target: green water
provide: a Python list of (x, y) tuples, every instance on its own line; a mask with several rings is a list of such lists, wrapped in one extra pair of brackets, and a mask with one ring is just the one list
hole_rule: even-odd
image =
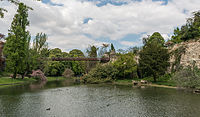
[(0, 117), (200, 117), (200, 95), (173, 89), (161, 88), (150, 87), (144, 88), (134, 88), (126, 86), (102, 85), (74, 85), (69, 82), (57, 81), (55, 82), (50, 82), (38, 84), (34, 84), (0, 89)]

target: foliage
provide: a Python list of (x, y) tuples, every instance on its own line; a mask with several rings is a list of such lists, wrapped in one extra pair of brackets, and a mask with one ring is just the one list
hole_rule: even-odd
[[(13, 4), (18, 5), (20, 4), (19, 0), (0, 0), (0, 2), (3, 1), (7, 1)], [(0, 8), (0, 18), (3, 18), (4, 16), (4, 12), (7, 12), (7, 10), (3, 8)], [(33, 9), (30, 7), (26, 7), (31, 10)], [(35, 1), (39, 1), (41, 0), (37, 0)]]
[(179, 47), (179, 48), (175, 50), (170, 53), (171, 56), (175, 57), (175, 60), (172, 64), (171, 72), (175, 72), (181, 68), (180, 62), (182, 54), (184, 54), (186, 49), (184, 46), (183, 46)]
[[(80, 75), (84, 73), (85, 73), (85, 62), (83, 61), (75, 61), (71, 62), (71, 69), (75, 74), (76, 75)], [(82, 51), (77, 49), (75, 49), (69, 52), (70, 57), (84, 57), (84, 55)]]
[(182, 69), (176, 72), (174, 76), (171, 78), (176, 82), (177, 86), (182, 87), (191, 88), (195, 88), (200, 87), (200, 70), (196, 67), (192, 66), (194, 67), (189, 66), (187, 67)]
[(31, 77), (32, 77), (38, 80), (42, 81), (46, 81), (47, 79), (43, 72), (40, 70), (33, 70), (32, 75), (31, 73)]
[(100, 57), (104, 57), (105, 54), (109, 54), (108, 50), (109, 44), (104, 44), (100, 47), (99, 51), (99, 55)]
[(97, 53), (98, 49), (97, 47), (93, 45), (94, 46), (89, 46), (91, 47), (87, 48), (86, 53), (87, 53), (89, 57), (97, 57)]
[(128, 52), (131, 53), (135, 54), (136, 55), (139, 53), (140, 49), (140, 47), (135, 47), (137, 46), (128, 48)]
[(103, 65), (99, 64), (95, 67), (97, 68), (92, 69), (89, 73), (84, 76), (84, 79), (95, 79), (93, 80), (98, 79), (107, 79), (105, 78), (112, 79), (116, 79), (116, 74), (117, 76), (118, 70), (111, 64), (105, 64)]
[[(63, 63), (59, 61), (48, 61), (47, 66), (47, 68), (45, 70), (46, 74), (50, 76), (61, 76), (64, 71), (65, 67)], [(60, 57), (62, 57), (62, 53), (63, 54), (61, 50), (58, 48), (54, 48), (56, 49), (51, 49), (49, 53), (49, 58)]]
[(68, 69), (65, 69), (64, 73), (63, 71), (63, 76), (66, 78), (70, 78), (74, 76), (74, 72), (70, 69), (66, 68)]
[(41, 54), (43, 49), (49, 48), (48, 47), (47, 38), (48, 38), (46, 34), (44, 33), (45, 34), (41, 33), (37, 33), (35, 39), (33, 41), (33, 51), (34, 49), (37, 53)]
[(148, 44), (155, 43), (161, 46), (164, 46), (165, 42), (164, 38), (163, 38), (159, 32), (155, 32), (151, 35), (153, 36), (149, 36), (148, 38), (143, 38), (143, 44), (146, 45)]
[(193, 17), (187, 19), (187, 21), (185, 25), (184, 25), (180, 28), (176, 28), (174, 31), (174, 35), (172, 37), (172, 41), (175, 43), (179, 43), (183, 41), (186, 41), (192, 39), (196, 39), (200, 37), (200, 11), (196, 11), (198, 12), (193, 12)]
[(139, 66), (140, 76), (143, 77), (149, 77), (153, 76), (155, 82), (156, 82), (158, 77), (164, 75), (169, 65), (170, 65), (168, 61), (169, 61), (169, 55), (168, 51), (164, 46), (164, 40), (162, 36), (158, 36), (157, 32), (150, 37), (146, 39), (145, 38), (144, 44), (145, 44), (142, 50), (140, 51), (139, 56), (140, 54), (139, 62)]
[(111, 42), (111, 51), (114, 51), (115, 53), (115, 49), (113, 44)]
[(46, 72), (47, 75), (52, 76), (61, 76), (64, 71), (65, 67), (61, 62), (57, 61), (49, 61), (48, 64), (48, 68)]
[(137, 78), (137, 64), (135, 60), (134, 61), (135, 55), (132, 53), (129, 53), (125, 54), (121, 54), (119, 55), (117, 60), (113, 63), (114, 67), (118, 69), (119, 73), (118, 71), (117, 77), (120, 79), (129, 78)]
[(28, 55), (27, 53), (29, 48), (30, 38), (29, 32), (26, 29), (26, 28), (29, 24), (28, 17), (28, 11), (27, 6), (26, 6), (22, 3), (20, 3), (17, 12), (18, 13), (14, 16), (13, 21), (11, 25), (11, 29), (9, 31), (8, 37), (6, 38), (6, 42), (3, 52), (4, 50), (4, 54), (6, 57), (6, 69), (13, 73), (15, 79), (17, 74), (21, 74), (22, 75), (22, 79), (25, 74), (27, 67), (28, 61)]
[(48, 37), (47, 36), (47, 35), (42, 33), (38, 33), (34, 39), (33, 40), (33, 44), (31, 49), (29, 46), (29, 51), (27, 53), (29, 58), (27, 59), (29, 60), (28, 65), (28, 70), (27, 70), (29, 74), (32, 70), (39, 69), (40, 69), (44, 71), (44, 70), (47, 65), (47, 61), (44, 60), (49, 56), (48, 43), (46, 42)]
[[(97, 52), (99, 48), (97, 48), (97, 47), (93, 45), (94, 46), (89, 46), (91, 47), (87, 48), (86, 52), (88, 55), (88, 57), (96, 58), (97, 56)], [(97, 62), (95, 61), (87, 61), (86, 64), (86, 72), (90, 71), (90, 70), (96, 66)]]

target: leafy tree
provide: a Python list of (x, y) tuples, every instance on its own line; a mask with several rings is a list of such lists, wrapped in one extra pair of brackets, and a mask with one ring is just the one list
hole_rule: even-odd
[[(97, 47), (93, 45), (94, 46), (89, 46), (91, 47), (87, 48), (86, 53), (87, 53), (89, 57), (96, 58), (97, 56), (97, 52), (99, 48), (97, 48)], [(96, 66), (97, 62), (95, 61), (87, 61), (86, 64), (86, 72), (90, 71), (90, 70)]]
[(137, 77), (137, 64), (135, 60), (134, 61), (135, 55), (132, 53), (128, 53), (126, 54), (121, 54), (119, 55), (117, 60), (113, 63), (114, 67), (118, 69), (119, 73), (118, 71), (117, 77), (120, 79), (125, 78), (130, 78)]
[(37, 34), (34, 40), (33, 41), (33, 51), (34, 49), (37, 53), (41, 54), (42, 50), (48, 48), (47, 38), (48, 38), (46, 34), (44, 33), (45, 34), (41, 33), (37, 33)]
[[(71, 64), (71, 69), (75, 74), (76, 75), (80, 75), (85, 72), (85, 62), (81, 61), (72, 61)], [(75, 49), (69, 52), (71, 58), (72, 57), (84, 57), (84, 55), (82, 51), (77, 49)]]
[[(49, 67), (45, 69), (47, 74), (51, 76), (61, 76), (65, 69), (65, 67), (63, 63), (59, 61), (48, 61), (48, 66), (46, 67)], [(55, 48), (55, 49), (50, 50), (49, 54), (49, 58), (53, 58), (62, 57), (63, 53), (62, 52), (59, 48)]]
[(11, 25), (11, 29), (9, 31), (8, 37), (6, 38), (6, 42), (3, 52), (4, 50), (4, 54), (6, 57), (6, 69), (13, 73), (13, 79), (14, 77), (15, 79), (17, 74), (21, 74), (23, 79), (27, 68), (27, 58), (28, 60), (27, 54), (29, 47), (30, 37), (29, 33), (26, 29), (27, 26), (29, 26), (28, 15), (28, 10), (27, 6), (22, 3), (20, 3), (17, 12), (18, 13), (14, 16), (13, 21)]
[[(7, 1), (13, 4), (18, 5), (20, 4), (19, 0), (0, 0), (0, 2), (3, 1)], [(4, 12), (7, 12), (7, 10), (3, 8), (0, 8), (0, 18), (3, 18), (4, 16)], [(32, 8), (31, 7), (27, 7), (27, 8), (32, 10)], [(42, 0), (38, 0), (36, 1), (40, 1)]]
[(174, 35), (173, 35), (171, 40), (175, 43), (179, 43), (183, 41), (186, 41), (192, 39), (196, 39), (200, 37), (200, 11), (196, 11), (198, 12), (193, 12), (193, 17), (187, 19), (187, 20), (186, 24), (181, 27), (180, 29), (178, 28), (174, 30)]
[(31, 49), (30, 50), (30, 57), (32, 57), (32, 61), (31, 59), (32, 63), (30, 64), (32, 67), (31, 71), (33, 69), (37, 69), (44, 70), (47, 65), (47, 61), (44, 60), (48, 58), (46, 57), (49, 57), (49, 53), (47, 40), (48, 38), (46, 34), (44, 33), (37, 33), (37, 34), (34, 40), (33, 39), (33, 44)]
[(94, 46), (90, 46), (89, 49), (88, 47), (86, 51), (89, 57), (97, 57), (97, 53), (98, 49), (97, 47), (93, 45)]
[(114, 45), (111, 43), (111, 51), (115, 51)]
[[(62, 65), (63, 63), (66, 70), (67, 67), (68, 69), (71, 68), (71, 62), (67, 61), (61, 61)], [(62, 52), (62, 57), (70, 57), (70, 54), (66, 52)]]
[(107, 50), (109, 46), (109, 44), (102, 44), (101, 48), (99, 50), (99, 56), (102, 57), (105, 55), (103, 54), (108, 54), (108, 50)]
[(160, 46), (164, 46), (165, 42), (164, 38), (163, 38), (159, 32), (156, 32), (152, 34), (152, 36), (147, 37), (149, 38), (144, 38), (143, 41), (144, 45), (148, 43), (150, 44), (151, 43), (156, 43), (160, 45)]
[(165, 74), (165, 72), (167, 69), (169, 65), (169, 55), (168, 51), (164, 46), (164, 40), (162, 36), (158, 36), (157, 31), (156, 34), (154, 34), (147, 39), (145, 44), (144, 45), (143, 49), (140, 51), (139, 56), (140, 54), (139, 63), (139, 70), (142, 77), (149, 77), (153, 76), (155, 82), (156, 82), (158, 77)]
[(138, 53), (140, 49), (141, 48), (134, 46), (136, 47), (132, 47), (128, 48), (128, 52), (135, 54), (135, 55), (138, 54)]
[(93, 69), (91, 71), (90, 70), (88, 74), (84, 75), (84, 79), (88, 80), (87, 81), (91, 80), (92, 81), (96, 79), (107, 79), (107, 78), (112, 80), (116, 79), (116, 74), (117, 76), (118, 71), (112, 64), (108, 64), (102, 65), (100, 64), (98, 65)]
[(200, 71), (194, 64), (193, 66), (189, 66), (185, 68), (183, 68), (176, 72), (172, 78), (173, 81), (175, 81), (178, 87), (194, 88), (200, 87)]

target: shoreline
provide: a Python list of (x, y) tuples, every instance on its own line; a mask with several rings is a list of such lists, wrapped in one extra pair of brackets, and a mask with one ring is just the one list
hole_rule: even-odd
[[(30, 83), (36, 82), (38, 81), (32, 78), (28, 78), (22, 79), (18, 78), (20, 79), (14, 79), (7, 77), (3, 77), (1, 78), (0, 79), (0, 88), (3, 88), (13, 86), (22, 85)], [(47, 81), (51, 81), (62, 80), (66, 79), (63, 77), (47, 77)]]
[[(166, 88), (177, 89), (179, 88), (174, 86), (162, 85), (156, 84), (152, 83), (154, 84), (141, 84), (141, 86), (148, 86), (155, 87)], [(117, 85), (132, 86), (133, 86), (133, 84), (129, 82), (127, 83), (126, 81), (125, 83), (119, 82), (121, 83), (117, 82), (113, 82), (112, 84)], [(136, 85), (136, 87), (137, 87), (137, 86)]]

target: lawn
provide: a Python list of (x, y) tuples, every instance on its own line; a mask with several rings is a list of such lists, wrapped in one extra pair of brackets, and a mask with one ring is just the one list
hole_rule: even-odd
[[(36, 80), (37, 79), (31, 78), (27, 78), (27, 77), (23, 79), (19, 78), (14, 79), (7, 77), (1, 77), (0, 80), (0, 85), (7, 85), (18, 84), (22, 84), (31, 82), (35, 82)], [(63, 77), (47, 77), (48, 82), (49, 81), (62, 80), (66, 79)]]

